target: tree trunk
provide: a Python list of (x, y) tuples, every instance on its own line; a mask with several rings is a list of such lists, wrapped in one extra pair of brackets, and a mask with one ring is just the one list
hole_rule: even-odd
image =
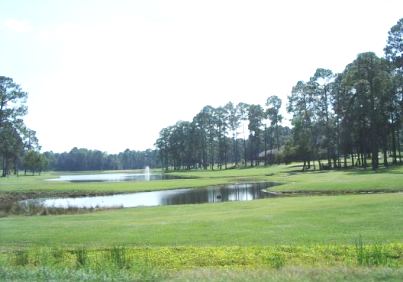
[(6, 162), (6, 157), (3, 157), (2, 173), (2, 177), (6, 177), (6, 168), (7, 170), (6, 166), (7, 160)]
[(336, 156), (334, 156), (333, 159), (333, 166), (335, 169), (340, 167), (339, 166), (338, 162), (338, 160), (340, 164), (340, 158), (336, 158)]
[(393, 164), (396, 165), (397, 163), (397, 158), (396, 149), (397, 151), (396, 144), (396, 139), (394, 126), (392, 126), (392, 150), (393, 160)]
[(400, 138), (400, 130), (397, 130), (397, 145), (399, 156), (399, 162), (401, 165), (402, 161), (401, 151)]
[(280, 149), (279, 136), (279, 127), (277, 122), (276, 125), (276, 136), (277, 146), (278, 154)]
[(367, 168), (367, 156), (364, 152), (364, 154), (362, 154), (363, 162), (364, 169), (365, 168)]
[(327, 147), (327, 155), (328, 169), (331, 169), (332, 164), (331, 163), (330, 149), (331, 148)]
[(244, 145), (244, 156), (245, 168), (247, 165), (247, 156), (246, 143), (245, 136), (243, 141)]
[(383, 151), (383, 156), (384, 158), (383, 162), (385, 167), (389, 166), (388, 165), (387, 155), (387, 151), (386, 146)]
[(6, 153), (3, 158), (3, 166), (2, 177), (6, 177), (8, 174), (8, 157)]
[(265, 124), (264, 137), (264, 156), (265, 160), (264, 161), (264, 165), (267, 166), (267, 129)]
[(237, 141), (236, 137), (233, 137), (234, 153), (235, 167), (238, 167), (238, 154)]

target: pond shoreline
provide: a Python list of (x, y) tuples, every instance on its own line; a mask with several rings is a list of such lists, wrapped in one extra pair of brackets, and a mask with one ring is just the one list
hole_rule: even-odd
[[(33, 207), (29, 207), (28, 210), (21, 209), (18, 202), (23, 201), (41, 199), (74, 198), (89, 197), (108, 196), (154, 192), (162, 192), (171, 190), (198, 189), (207, 189), (213, 187), (224, 187), (224, 185), (216, 185), (212, 186), (206, 186), (190, 188), (186, 187), (167, 189), (129, 192), (125, 191), (109, 191), (103, 192), (95, 191), (46, 191), (24, 192), (6, 192), (0, 193), (0, 217), (12, 215), (24, 215), (28, 216), (37, 215), (64, 214), (74, 214), (85, 213), (103, 210), (112, 210), (118, 208), (131, 208), (129, 207), (118, 206), (104, 207), (70, 207), (65, 208), (61, 207), (43, 207), (39, 209)], [(292, 191), (271, 191), (269, 187), (260, 190), (264, 193), (270, 194), (270, 198), (324, 196), (358, 195), (382, 194), (403, 193), (402, 191), (390, 190), (391, 189), (373, 190), (347, 190), (337, 191), (333, 190), (325, 191), (308, 191), (304, 190)], [(283, 183), (267, 182), (257, 181), (259, 182), (239, 182), (226, 185), (269, 183), (276, 185), (280, 185)]]

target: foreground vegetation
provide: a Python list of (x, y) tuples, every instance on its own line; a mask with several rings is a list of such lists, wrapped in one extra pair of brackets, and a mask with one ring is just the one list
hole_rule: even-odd
[(12, 279), (37, 280), (110, 280), (114, 279), (125, 280), (137, 279), (142, 280), (170, 279), (189, 280), (195, 277), (206, 280), (245, 280), (262, 280), (269, 276), (277, 277), (274, 281), (283, 279), (287, 277), (296, 279), (307, 278), (314, 272), (318, 278), (332, 277), (334, 272), (337, 278), (341, 278), (339, 271), (352, 274), (361, 279), (375, 276), (386, 278), (402, 278), (402, 272), (398, 269), (402, 266), (403, 244), (375, 245), (365, 245), (359, 240), (355, 246), (319, 245), (308, 247), (275, 246), (269, 247), (196, 247), (132, 248), (119, 247), (97, 250), (83, 248), (64, 250), (57, 248), (39, 248), (15, 251), (11, 253), (1, 255), (0, 277), (4, 280)]

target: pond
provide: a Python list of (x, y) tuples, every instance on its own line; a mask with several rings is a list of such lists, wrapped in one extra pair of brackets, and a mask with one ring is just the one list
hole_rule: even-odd
[(177, 179), (182, 177), (165, 174), (147, 173), (112, 173), (110, 174), (101, 174), (79, 175), (63, 175), (53, 179), (48, 179), (48, 181), (57, 181), (78, 182), (76, 183), (85, 182), (113, 182), (136, 181), (148, 181), (170, 179)]
[(124, 208), (133, 207), (171, 205), (209, 203), (232, 201), (246, 201), (271, 197), (275, 195), (263, 190), (269, 187), (276, 185), (276, 183), (268, 182), (261, 182), (259, 183), (243, 183), (192, 189), (181, 189), (158, 191), (133, 193), (127, 194), (119, 194), (104, 196), (58, 198), (36, 199), (21, 201), (20, 204), (30, 206), (38, 206), (50, 208), (113, 208), (120, 207)]

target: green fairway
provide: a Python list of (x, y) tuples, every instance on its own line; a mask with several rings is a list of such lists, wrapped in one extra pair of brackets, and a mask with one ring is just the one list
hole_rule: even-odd
[(276, 166), (251, 168), (245, 169), (236, 169), (224, 171), (195, 171), (179, 173), (174, 174), (192, 176), (202, 178), (212, 178), (216, 179), (221, 177), (232, 178), (239, 180), (261, 180), (276, 181), (283, 184), (270, 189), (275, 191), (292, 192), (298, 191), (327, 192), (331, 192), (335, 193), (340, 192), (379, 191), (389, 192), (398, 191), (403, 191), (403, 166), (380, 169), (375, 172), (369, 169), (366, 170), (362, 169), (334, 170), (326, 171), (310, 171), (302, 172), (300, 166), (296, 165), (290, 166), (278, 165)]
[(242, 202), (230, 202), (218, 204), (208, 204), (125, 209), (99, 212), (81, 215), (45, 216), (11, 216), (0, 219), (0, 247), (5, 248), (28, 246), (87, 246), (98, 247), (119, 245), (138, 246), (161, 246), (184, 245), (208, 246), (237, 245), (305, 244), (322, 243), (337, 243), (350, 244), (360, 235), (372, 242), (401, 242), (403, 221), (403, 193), (396, 194), (299, 197), (270, 199)]

